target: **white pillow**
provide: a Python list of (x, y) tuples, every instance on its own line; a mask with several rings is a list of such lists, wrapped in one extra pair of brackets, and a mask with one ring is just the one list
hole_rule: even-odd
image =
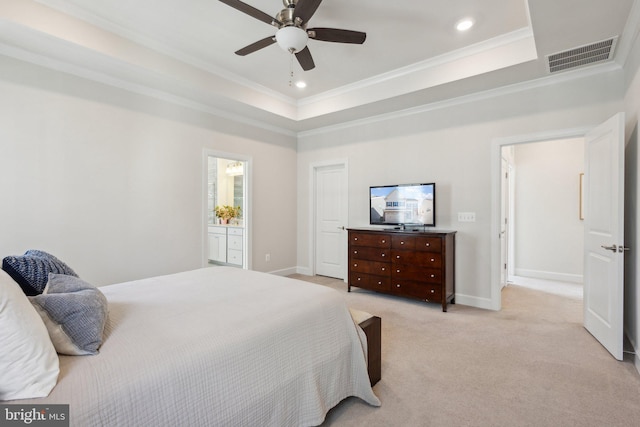
[(0, 269), (0, 342), (3, 346), (0, 350), (0, 400), (9, 400), (35, 398), (47, 396), (56, 384), (59, 373), (59, 360), (44, 323), (18, 284), (5, 272)]

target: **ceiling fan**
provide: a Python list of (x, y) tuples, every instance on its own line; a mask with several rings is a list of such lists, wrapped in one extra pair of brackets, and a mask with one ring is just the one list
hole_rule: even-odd
[(309, 38), (320, 41), (355, 44), (363, 44), (366, 38), (366, 33), (348, 30), (329, 28), (307, 28), (307, 24), (323, 0), (282, 0), (285, 8), (273, 17), (239, 0), (219, 0), (222, 2), (256, 19), (278, 28), (274, 36), (267, 37), (251, 44), (235, 52), (237, 55), (244, 56), (277, 42), (280, 47), (295, 55), (303, 70), (307, 71), (313, 69), (315, 65), (307, 44)]

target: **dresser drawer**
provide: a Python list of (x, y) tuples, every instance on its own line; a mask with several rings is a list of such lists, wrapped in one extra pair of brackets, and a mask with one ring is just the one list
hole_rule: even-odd
[(350, 254), (353, 259), (367, 260), (385, 262), (389, 262), (390, 258), (390, 250), (385, 248), (363, 247), (358, 246), (350, 248)]
[(389, 276), (391, 269), (391, 264), (390, 263), (370, 261), (360, 260), (351, 260), (350, 265), (350, 271), (384, 276)]
[(391, 259), (394, 264), (412, 264), (417, 267), (436, 268), (441, 268), (442, 264), (442, 255), (439, 253), (429, 253), (413, 251), (404, 251), (394, 250), (392, 252)]
[(419, 251), (436, 252), (440, 253), (442, 250), (442, 239), (438, 237), (424, 237), (418, 236), (420, 237), (416, 237), (416, 244), (415, 249)]
[(442, 283), (442, 274), (441, 269), (432, 269), (411, 265), (394, 265), (391, 270), (392, 280), (410, 280), (422, 283)]
[(415, 250), (416, 244), (416, 236), (394, 235), (392, 238), (392, 249), (411, 250)]
[(391, 292), (394, 294), (407, 296), (430, 301), (442, 301), (442, 286), (438, 285), (421, 283), (413, 281), (402, 281), (392, 280)]
[(389, 292), (390, 288), (390, 277), (377, 276), (368, 274), (364, 274), (355, 272), (351, 272), (349, 278), (349, 282), (350, 286), (354, 286), (366, 289), (375, 290), (373, 291)]
[(371, 233), (361, 233), (353, 232), (349, 234), (349, 244), (356, 246), (365, 246), (383, 248), (390, 248), (390, 237), (386, 235), (375, 234)]

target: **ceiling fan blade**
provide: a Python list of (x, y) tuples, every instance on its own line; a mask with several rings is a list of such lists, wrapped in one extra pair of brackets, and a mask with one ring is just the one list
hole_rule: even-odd
[(247, 55), (272, 44), (276, 41), (274, 35), (269, 37), (265, 38), (251, 44), (235, 52), (238, 56), (243, 56)]
[(299, 0), (296, 5), (294, 11), (293, 18), (299, 18), (304, 23), (308, 22), (316, 11), (322, 1), (323, 0)]
[(316, 68), (311, 54), (307, 46), (299, 52), (295, 53), (297, 59), (304, 71), (306, 71)]
[(313, 29), (307, 29), (308, 36), (313, 39), (322, 41), (344, 43), (359, 44), (363, 44), (366, 38), (366, 33), (357, 31), (328, 28), (311, 28)]
[(279, 28), (283, 25), (282, 23), (269, 15), (249, 5), (238, 0), (219, 0), (223, 3), (259, 20), (268, 24), (273, 25)]

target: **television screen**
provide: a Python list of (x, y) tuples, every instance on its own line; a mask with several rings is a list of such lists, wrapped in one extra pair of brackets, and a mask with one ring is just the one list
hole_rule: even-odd
[(425, 184), (407, 184), (370, 187), (370, 225), (389, 225), (416, 224), (428, 226), (435, 226), (435, 182)]

